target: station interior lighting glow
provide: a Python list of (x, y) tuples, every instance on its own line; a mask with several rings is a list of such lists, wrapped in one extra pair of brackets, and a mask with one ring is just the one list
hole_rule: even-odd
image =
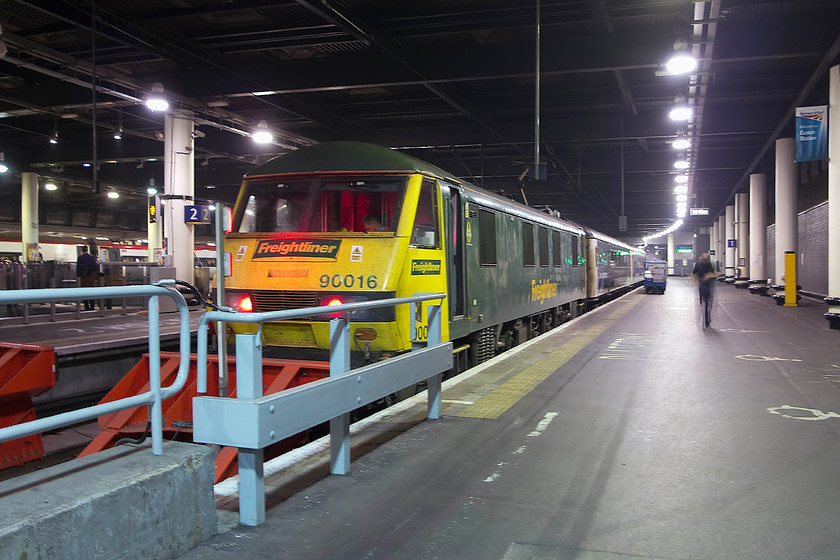
[(687, 137), (681, 136), (676, 139), (672, 144), (673, 148), (680, 150), (688, 149), (691, 145), (691, 144)]
[(263, 144), (267, 144), (273, 142), (274, 138), (272, 133), (268, 129), (267, 122), (263, 120), (258, 123), (257, 130), (252, 134), (252, 138), (256, 143)]
[(150, 94), (145, 101), (145, 105), (151, 110), (160, 112), (165, 111), (169, 108), (169, 104), (167, 100), (164, 96), (164, 88), (158, 81), (152, 85)]

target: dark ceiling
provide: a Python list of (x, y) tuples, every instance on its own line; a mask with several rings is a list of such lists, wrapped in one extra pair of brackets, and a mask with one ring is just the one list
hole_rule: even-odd
[[(688, 207), (709, 207), (710, 217), (688, 217), (686, 227), (708, 225), (748, 184), (749, 173), (766, 172), (772, 189), (774, 139), (793, 135), (793, 108), (828, 103), (828, 67), (840, 63), (840, 0), (539, 0), (523, 2), (504, 0), (137, 0), (33, 2), (2, 0), (0, 18), (7, 52), (0, 62), (0, 147), (11, 170), (0, 181), (4, 203), (0, 221), (19, 221), (20, 173), (28, 170), (58, 182), (59, 191), (41, 193), (42, 232), (50, 225), (143, 230), (146, 187), (151, 179), (163, 183), (163, 118), (140, 103), (156, 81), (163, 85), (175, 108), (194, 114), (198, 134), (195, 143), (195, 193), (199, 199), (233, 201), (241, 176), (260, 161), (303, 145), (330, 140), (362, 140), (399, 148), (479, 185), (539, 207), (549, 206), (573, 221), (634, 242), (675, 222), (673, 150), (670, 144), (681, 127), (692, 141)], [(663, 66), (678, 38), (688, 39), (701, 65), (693, 76), (668, 76)], [(696, 112), (690, 123), (676, 124), (667, 115), (678, 93), (686, 96)], [(258, 146), (247, 135), (263, 119), (278, 136), (274, 145)], [(533, 167), (538, 129), (540, 160), (547, 164), (547, 179), (535, 181), (527, 173)], [(122, 192), (119, 201), (104, 197), (110, 188)], [(539, 112), (536, 108), (537, 60), (539, 64)], [(121, 141), (111, 137), (120, 125), (125, 130)], [(99, 168), (81, 166), (97, 157)], [(59, 144), (47, 143), (57, 129)], [(95, 172), (100, 192), (92, 188)], [(618, 225), (626, 215), (626, 232)]]

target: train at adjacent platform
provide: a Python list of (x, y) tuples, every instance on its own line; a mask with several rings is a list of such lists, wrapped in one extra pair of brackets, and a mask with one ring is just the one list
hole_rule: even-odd
[[(442, 306), (444, 339), (453, 341), (457, 363), (469, 368), (643, 283), (644, 251), (603, 234), (472, 185), (435, 166), (392, 149), (359, 142), (328, 142), (302, 148), (261, 164), (245, 177), (233, 212), (233, 232), (226, 234), (225, 251), (231, 254), (231, 276), (225, 279), (226, 304), (240, 311), (262, 312), (408, 296), (421, 292), (446, 292)], [(410, 305), (356, 311), (349, 316), (354, 363), (378, 360), (410, 349), (413, 341), (427, 338), (425, 303), (412, 328)], [(261, 330), (265, 353), (306, 355), (329, 348), (329, 315), (305, 320), (266, 323)], [(256, 325), (232, 324), (233, 332), (256, 332)]]

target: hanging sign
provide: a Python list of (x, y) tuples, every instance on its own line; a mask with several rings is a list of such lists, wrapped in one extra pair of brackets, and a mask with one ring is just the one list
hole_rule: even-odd
[(205, 205), (184, 205), (184, 219), (185, 223), (198, 223), (207, 224), (211, 223), (211, 210), (209, 206)]
[(797, 107), (795, 121), (796, 133), (796, 162), (826, 160), (828, 151), (827, 120), (827, 106), (813, 106), (811, 107)]

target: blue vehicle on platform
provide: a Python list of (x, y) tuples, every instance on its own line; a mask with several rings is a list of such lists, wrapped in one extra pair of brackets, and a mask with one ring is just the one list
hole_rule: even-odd
[(654, 260), (645, 262), (645, 267), (643, 285), (645, 293), (655, 292), (664, 294), (666, 288), (667, 278), (667, 261)]

